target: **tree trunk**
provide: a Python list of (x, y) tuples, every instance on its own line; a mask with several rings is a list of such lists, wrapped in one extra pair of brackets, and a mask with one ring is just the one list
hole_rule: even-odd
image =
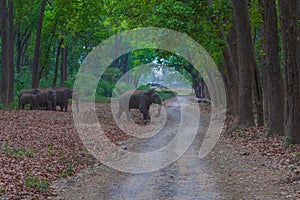
[(119, 47), (121, 40), (121, 39), (120, 35), (116, 35), (115, 37), (114, 52), (114, 59), (115, 59), (112, 64), (113, 69), (114, 68), (118, 68), (119, 63), (120, 59), (118, 55), (119, 53)]
[(234, 18), (234, 23), (236, 31), (237, 43), (238, 60), (239, 70), (239, 107), (238, 111), (239, 113), (238, 124), (238, 128), (243, 129), (254, 125), (253, 111), (252, 106), (252, 85), (251, 75), (253, 71), (254, 67), (254, 63), (255, 59), (253, 57), (254, 55), (251, 49), (253, 49), (250, 24), (249, 17), (246, 0), (233, 0)]
[(227, 78), (227, 88), (226, 86), (228, 100), (229, 108), (229, 114), (233, 116), (235, 118), (237, 118), (238, 114), (239, 95), (238, 92), (238, 68), (237, 61), (234, 55), (234, 44), (236, 40), (235, 35), (235, 31), (233, 28), (230, 32), (228, 38), (222, 31), (221, 37), (226, 43), (226, 47), (224, 48), (223, 53), (225, 63), (224, 68), (225, 72), (221, 74), (226, 74)]
[(6, 0), (1, 0), (0, 2), (1, 24), (2, 52), (2, 66), (1, 91), (1, 100), (3, 104), (7, 107), (9, 103), (9, 102), (13, 101), (14, 97), (14, 92), (13, 94), (14, 88), (14, 35), (13, 12), (13, 0), (7, 2)]
[(269, 105), (269, 110), (267, 118), (268, 122), (269, 130), (267, 135), (284, 135), (284, 100), (283, 81), (282, 74), (280, 69), (279, 46), (277, 21), (276, 8), (276, 4), (275, 0), (261, 0), (260, 4), (263, 9), (263, 27), (265, 34), (264, 41), (265, 39), (265, 58), (266, 64), (262, 65), (265, 78), (265, 89), (267, 105)]
[(36, 37), (34, 54), (34, 58), (32, 72), (32, 88), (38, 88), (39, 80), (39, 67), (40, 49), (41, 32), (42, 30), (43, 18), (46, 5), (46, 0), (42, 0), (41, 5), (39, 17), (37, 30)]
[(123, 76), (125, 73), (126, 75), (127, 70), (128, 72), (129, 58), (129, 53), (125, 53), (127, 54), (122, 55), (122, 64), (121, 68)]
[(290, 1), (283, 0), (279, 0), (281, 30), (283, 46), (284, 60), (285, 69), (284, 71), (285, 93), (285, 110), (284, 114), (285, 118), (285, 136), (288, 142), (300, 144), (300, 102), (299, 77), (299, 73), (296, 61), (296, 40), (297, 42), (296, 33), (296, 12), (297, 0), (288, 0)]
[(268, 77), (269, 79), (267, 60), (267, 55), (266, 57), (267, 51), (267, 42), (268, 38), (267, 33), (267, 25), (265, 21), (264, 6), (263, 8), (262, 0), (259, 1), (260, 6), (262, 9), (262, 13), (264, 22), (262, 22), (260, 29), (260, 47), (261, 53), (259, 54), (259, 58), (262, 71), (262, 77), (263, 93), (264, 95), (263, 96), (264, 118), (266, 123), (269, 124), (268, 122), (269, 116), (269, 104), (270, 100), (269, 87), (270, 87)]
[(253, 76), (253, 87), (254, 95), (253, 95), (255, 99), (256, 106), (257, 112), (257, 125), (260, 126), (264, 126), (264, 120), (263, 103), (262, 90), (260, 76), (258, 70), (258, 68), (257, 63), (255, 59), (254, 50), (253, 51), (253, 67), (254, 65), (253, 71), (254, 69)]
[[(296, 30), (297, 37), (296, 46), (296, 61), (299, 73), (300, 71), (300, 28), (299, 24), (300, 25), (299, 23), (297, 27)], [(300, 1), (298, 0), (297, 3), (297, 10), (296, 13), (297, 11), (296, 19), (297, 17), (297, 22), (300, 23)]]
[(31, 35), (29, 30), (27, 28), (24, 33), (19, 32), (22, 30), (18, 30), (16, 42), (16, 51), (17, 55), (16, 68), (18, 73), (20, 73), (23, 62), (24, 55), (28, 46), (30, 35)]
[(58, 74), (59, 58), (62, 44), (64, 39), (62, 38), (61, 38), (57, 48), (56, 58), (55, 69), (53, 81), (52, 87), (56, 87), (56, 85)]
[(15, 39), (14, 22), (14, 5), (13, 0), (9, 0), (11, 1), (8, 1), (8, 15), (9, 27), (8, 31), (9, 35), (9, 53), (8, 57), (9, 71), (9, 88), (8, 101), (10, 102), (14, 100), (14, 43)]
[[(47, 49), (45, 52), (45, 62), (47, 62), (49, 60), (50, 54), (51, 49), (54, 38), (55, 32), (56, 34), (57, 24), (57, 19), (54, 24), (50, 38)], [(39, 70), (38, 80), (39, 82), (41, 78), (43, 73), (45, 70), (46, 68), (46, 73), (48, 76), (49, 72), (49, 68), (48, 66), (47, 68), (45, 63)]]
[(66, 53), (66, 49), (64, 46), (61, 50), (62, 54), (61, 52), (61, 70), (60, 83), (60, 87), (64, 87), (67, 74), (67, 66), (66, 55), (67, 57)]

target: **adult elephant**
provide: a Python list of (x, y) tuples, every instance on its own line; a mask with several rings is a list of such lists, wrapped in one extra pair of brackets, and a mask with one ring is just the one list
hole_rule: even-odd
[(76, 91), (72, 89), (68, 88), (54, 88), (54, 89), (56, 92), (56, 105), (59, 105), (61, 109), (61, 111), (68, 111), (68, 100), (73, 98), (73, 99), (76, 103), (77, 112), (79, 111), (78, 104), (78, 95)]
[(25, 109), (25, 105), (28, 104), (30, 104), (30, 108), (31, 110), (33, 109), (37, 109), (38, 107), (38, 96), (37, 94), (33, 94), (28, 92), (23, 92), (18, 95), (18, 105), (19, 109)]
[(38, 89), (39, 93), (38, 98), (38, 102), (40, 109), (52, 110), (56, 110), (56, 91), (52, 89)]
[(119, 101), (119, 110), (116, 117), (120, 118), (123, 112), (125, 112), (127, 116), (127, 119), (130, 120), (130, 118), (129, 113), (131, 108), (139, 109), (142, 114), (143, 112), (143, 119), (144, 123), (149, 122), (151, 119), (149, 114), (149, 110), (150, 106), (152, 103), (160, 105), (159, 107), (157, 116), (159, 116), (161, 111), (161, 100), (159, 95), (158, 94), (155, 90), (156, 89), (152, 89), (148, 90), (142, 90), (128, 91), (124, 93), (121, 97)]
[(39, 89), (24, 89), (20, 91), (19, 96), (25, 93), (27, 93), (37, 95), (39, 93)]

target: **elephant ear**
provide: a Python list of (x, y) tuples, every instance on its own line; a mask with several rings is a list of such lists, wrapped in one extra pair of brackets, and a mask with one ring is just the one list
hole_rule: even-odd
[(155, 89), (151, 89), (149, 90), (144, 93), (144, 97), (146, 101), (149, 101), (151, 97), (155, 92)]

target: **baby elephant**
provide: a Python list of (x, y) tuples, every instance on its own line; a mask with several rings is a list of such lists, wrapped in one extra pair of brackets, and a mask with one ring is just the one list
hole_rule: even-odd
[(22, 93), (18, 96), (19, 100), (19, 109), (25, 109), (25, 105), (28, 104), (30, 104), (30, 108), (31, 110), (33, 109), (37, 109), (38, 107), (38, 101), (37, 103), (38, 96), (37, 94), (27, 93)]

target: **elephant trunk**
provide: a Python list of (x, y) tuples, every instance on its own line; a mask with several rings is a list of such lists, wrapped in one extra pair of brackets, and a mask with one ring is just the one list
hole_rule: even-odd
[(163, 105), (159, 104), (158, 103), (159, 107), (158, 105), (158, 110), (157, 117), (159, 117), (161, 113), (161, 106)]

